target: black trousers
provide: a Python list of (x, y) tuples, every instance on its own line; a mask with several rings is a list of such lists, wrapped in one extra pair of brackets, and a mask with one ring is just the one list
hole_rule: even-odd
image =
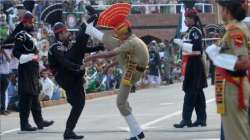
[(74, 87), (73, 85), (70, 89), (66, 90), (66, 94), (68, 103), (72, 106), (71, 111), (66, 123), (66, 131), (73, 131), (77, 123), (80, 116), (85, 105), (85, 95), (84, 91), (83, 84), (82, 85), (80, 81), (80, 83), (76, 83)]
[(35, 122), (37, 126), (41, 126), (43, 121), (43, 119), (41, 111), (41, 107), (39, 99), (39, 95), (25, 95), (21, 94), (20, 97), (19, 105), (20, 111), (19, 110), (20, 122), (21, 128), (22, 128), (26, 127), (29, 123), (29, 120), (28, 122), (30, 112), (32, 113), (34, 121)]
[(191, 91), (186, 91), (185, 94), (183, 108), (182, 116), (183, 120), (187, 122), (191, 122), (192, 113), (194, 109), (195, 109), (197, 117), (197, 121), (206, 123), (207, 116), (206, 113), (206, 102), (204, 93), (202, 89), (195, 91), (189, 90)]
[(249, 125), (250, 127), (250, 96), (249, 98), (249, 102), (248, 115)]
[(8, 85), (8, 75), (2, 74), (0, 74), (0, 97), (1, 99), (0, 104), (1, 102), (0, 107), (0, 111), (4, 111), (6, 106), (5, 105), (5, 97), (6, 99), (5, 93), (7, 89)]

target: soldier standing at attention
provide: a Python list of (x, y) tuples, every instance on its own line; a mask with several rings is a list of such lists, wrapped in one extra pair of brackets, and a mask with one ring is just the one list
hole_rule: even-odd
[(21, 131), (35, 131), (37, 128), (30, 125), (28, 120), (30, 112), (32, 113), (34, 121), (39, 129), (42, 129), (51, 125), (55, 122), (53, 121), (45, 121), (42, 116), (40, 103), (39, 98), (40, 89), (39, 84), (39, 65), (38, 60), (39, 62), (38, 50), (36, 46), (36, 42), (34, 37), (32, 35), (34, 28), (33, 21), (33, 17), (30, 12), (26, 12), (23, 17), (21, 23), (23, 26), (20, 32), (16, 34), (15, 39), (15, 46), (13, 50), (13, 55), (19, 59), (18, 74), (18, 94), (20, 97), (19, 108), (20, 106), (20, 113), (19, 111), (20, 119)]
[(225, 139), (228, 140), (250, 140), (250, 131), (248, 123), (248, 116), (247, 112), (248, 106), (248, 101), (250, 94), (250, 86), (249, 82), (247, 78), (247, 70), (250, 64), (249, 57), (249, 45), (250, 35), (249, 30), (245, 24), (242, 21), (246, 16), (248, 4), (247, 1), (241, 0), (217, 0), (221, 10), (221, 15), (223, 20), (225, 24), (226, 32), (222, 39), (216, 44), (210, 46), (205, 50), (217, 68), (216, 69), (216, 92), (217, 112), (221, 115), (224, 132)]
[[(202, 59), (203, 50), (202, 43), (203, 33), (202, 29), (202, 25), (196, 9), (188, 9), (185, 13), (185, 23), (188, 27), (187, 33), (183, 40), (179, 39), (174, 39), (174, 42), (182, 48), (183, 54), (183, 73), (184, 77), (183, 86), (183, 90), (185, 93), (183, 106), (182, 119), (179, 124), (174, 124), (174, 128), (182, 128), (185, 126), (189, 127), (206, 126), (206, 121), (207, 117), (206, 112), (206, 102), (204, 93), (203, 89), (207, 87), (207, 83), (204, 63)], [(193, 124), (191, 119), (192, 113), (195, 108), (197, 119)]]

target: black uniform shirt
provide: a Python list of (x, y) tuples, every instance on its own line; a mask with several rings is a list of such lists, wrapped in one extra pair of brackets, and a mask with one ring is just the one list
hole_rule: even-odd
[[(19, 63), (18, 70), (18, 90), (19, 94), (38, 95), (40, 91), (39, 84), (39, 63), (32, 60), (22, 64)], [(31, 34), (23, 30), (22, 29), (15, 37), (15, 46), (13, 50), (13, 54), (16, 58), (21, 59), (19, 58), (23, 55), (32, 54), (38, 54), (38, 50), (36, 47), (36, 42), (34, 38), (33, 38)]]

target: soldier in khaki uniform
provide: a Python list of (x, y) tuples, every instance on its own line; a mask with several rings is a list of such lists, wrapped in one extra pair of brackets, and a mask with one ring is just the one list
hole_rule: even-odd
[[(120, 14), (120, 9), (127, 9), (127, 14), (130, 12), (131, 5), (122, 3), (124, 4), (114, 4), (108, 9), (101, 13), (97, 24), (100, 26), (110, 27), (114, 29), (116, 38), (113, 37), (109, 34), (104, 34), (98, 30), (90, 24), (88, 24), (86, 29), (86, 33), (98, 39), (103, 42), (105, 46), (113, 50), (108, 52), (93, 55), (85, 59), (86, 62), (92, 59), (101, 58), (116, 57), (117, 62), (123, 67), (123, 74), (117, 99), (117, 106), (120, 112), (127, 122), (132, 136), (129, 140), (133, 140), (142, 139), (145, 137), (142, 129), (137, 122), (132, 114), (132, 110), (127, 100), (128, 98), (131, 87), (134, 84), (140, 79), (144, 72), (149, 62), (149, 54), (148, 49), (145, 43), (135, 35), (132, 32), (130, 26), (131, 26), (130, 22), (126, 19), (127, 15), (124, 16), (124, 11)], [(117, 13), (116, 18), (110, 17), (110, 19), (106, 19), (109, 13)], [(116, 62), (111, 65), (117, 64)], [(110, 22), (104, 22), (108, 20)], [(115, 9), (112, 8), (115, 7)]]
[(219, 0), (218, 3), (220, 6), (223, 20), (224, 20), (226, 28), (226, 32), (222, 39), (215, 45), (209, 46), (206, 50), (210, 58), (217, 67), (216, 70), (216, 94), (217, 110), (221, 115), (223, 126), (225, 138), (227, 140), (250, 140), (250, 131), (248, 123), (248, 116), (247, 112), (248, 106), (248, 101), (250, 94), (250, 86), (249, 82), (247, 78), (247, 70), (250, 66), (249, 55), (249, 46), (250, 34), (248, 29), (246, 25), (242, 21), (246, 15), (246, 11), (244, 7), (244, 0)]

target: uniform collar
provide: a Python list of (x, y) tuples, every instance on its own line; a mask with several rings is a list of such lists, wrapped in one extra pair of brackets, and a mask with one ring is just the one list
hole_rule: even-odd
[(234, 19), (235, 20), (230, 20), (226, 22), (225, 23), (225, 28), (227, 29), (232, 25), (238, 23), (238, 21)]
[(71, 48), (66, 46), (65, 47), (64, 43), (58, 40), (57, 43), (59, 44), (60, 48), (60, 50), (65, 51), (67, 51)]
[(129, 40), (135, 37), (135, 36), (136, 35), (132, 34), (128, 37), (129, 38), (125, 40)]
[(230, 24), (236, 23), (239, 22), (235, 19), (227, 21), (227, 24), (225, 25)]

